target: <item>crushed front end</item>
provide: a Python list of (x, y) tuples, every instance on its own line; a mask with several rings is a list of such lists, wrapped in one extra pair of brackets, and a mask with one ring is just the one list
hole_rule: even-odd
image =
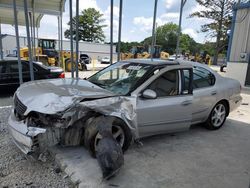
[(79, 145), (82, 141), (83, 126), (83, 122), (74, 122), (74, 127), (69, 127), (71, 119), (69, 118), (63, 118), (61, 114), (56, 114), (52, 115), (44, 114), (36, 112), (30, 112), (27, 114), (25, 114), (27, 107), (14, 95), (14, 108), (11, 113), (8, 120), (9, 128), (9, 132), (12, 137), (14, 142), (23, 153), (27, 154), (31, 154), (35, 152), (39, 153), (48, 147), (58, 144), (67, 145)]
[(22, 104), (20, 100), (15, 96), (14, 97), (14, 108), (11, 113), (8, 120), (9, 128), (9, 132), (10, 134), (13, 138), (14, 143), (17, 145), (20, 150), (26, 154), (30, 154), (38, 149), (38, 143), (37, 136), (46, 132), (46, 129), (41, 128), (37, 127), (30, 127), (29, 128), (27, 119), (23, 116), (27, 108), (24, 104)]

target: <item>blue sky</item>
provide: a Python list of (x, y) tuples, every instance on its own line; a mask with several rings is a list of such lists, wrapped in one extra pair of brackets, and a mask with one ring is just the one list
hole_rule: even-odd
[[(151, 35), (152, 31), (153, 10), (154, 6), (154, 0), (123, 0), (123, 14), (122, 37), (122, 41), (141, 41), (145, 38)], [(188, 34), (192, 37), (198, 42), (204, 43), (206, 41), (212, 41), (203, 33), (199, 33), (200, 27), (203, 24), (209, 22), (209, 20), (196, 18), (187, 18), (191, 13), (197, 10), (203, 9), (193, 0), (187, 0), (186, 4), (184, 8), (182, 26), (182, 32)], [(158, 0), (157, 24), (158, 26), (170, 22), (178, 23), (180, 4), (180, 0)], [(102, 13), (104, 14), (105, 24), (109, 25), (104, 30), (106, 41), (109, 41), (110, 25), (109, 27), (110, 17), (110, 0), (80, 0), (80, 10), (91, 7), (98, 9)], [(49, 15), (43, 17), (39, 31), (39, 36), (47, 38), (57, 38), (58, 34), (57, 27), (57, 18), (54, 16), (47, 16)], [(118, 23), (119, 7), (119, 0), (114, 0), (114, 40), (117, 40)], [(68, 28), (67, 24), (69, 20), (68, 0), (66, 0), (65, 11), (63, 15), (63, 30), (66, 30)], [(14, 26), (4, 25), (2, 27), (2, 33), (14, 34)], [(24, 27), (20, 27), (20, 35), (26, 35)], [(73, 9), (75, 6), (73, 4)]]

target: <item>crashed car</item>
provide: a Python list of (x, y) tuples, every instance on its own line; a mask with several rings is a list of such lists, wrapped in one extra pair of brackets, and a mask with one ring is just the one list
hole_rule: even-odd
[(8, 121), (9, 129), (15, 143), (24, 153), (29, 154), (40, 151), (44, 148), (57, 144), (66, 145), (78, 145), (83, 144), (95, 156), (96, 147), (102, 137), (98, 132), (97, 126), (100, 116), (111, 117), (114, 119), (112, 126), (112, 134), (124, 151), (128, 149), (131, 143), (143, 137), (160, 134), (181, 131), (189, 129), (192, 124), (205, 123), (206, 127), (214, 130), (222, 127), (229, 113), (240, 105), (242, 100), (240, 93), (241, 87), (239, 82), (235, 80), (221, 76), (207, 66), (198, 63), (181, 60), (172, 61), (162, 60), (140, 59), (134, 59), (115, 63), (98, 72), (86, 80), (82, 79), (58, 79), (35, 81), (22, 84), (15, 93), (14, 98), (14, 107)]

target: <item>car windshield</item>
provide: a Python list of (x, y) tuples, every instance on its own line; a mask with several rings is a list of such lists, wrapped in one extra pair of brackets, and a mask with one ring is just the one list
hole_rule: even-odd
[(143, 64), (126, 62), (118, 62), (97, 73), (88, 79), (91, 82), (118, 95), (125, 95), (129, 93), (143, 76), (152, 68), (152, 65)]

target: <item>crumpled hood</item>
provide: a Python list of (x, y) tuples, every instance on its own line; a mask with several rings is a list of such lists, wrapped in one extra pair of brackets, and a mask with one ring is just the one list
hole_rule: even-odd
[(21, 85), (18, 89), (15, 94), (18, 98), (27, 108), (27, 109), (24, 115), (27, 115), (30, 111), (34, 111), (46, 114), (54, 114), (63, 111), (79, 102), (84, 99), (96, 99), (105, 97), (114, 96), (115, 94), (97, 86), (86, 80), (74, 79), (51, 79), (49, 80), (43, 80), (28, 82)]

